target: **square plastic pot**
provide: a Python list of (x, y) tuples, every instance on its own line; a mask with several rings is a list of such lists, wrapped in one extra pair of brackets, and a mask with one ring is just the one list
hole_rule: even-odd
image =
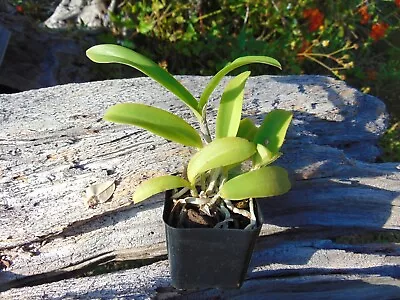
[(164, 205), (163, 218), (166, 231), (166, 237), (171, 278), (173, 286), (178, 289), (189, 289), (220, 288), (225, 289), (240, 288), (245, 278), (256, 240), (260, 232), (263, 221), (262, 215), (257, 201), (255, 201), (257, 218), (257, 226), (254, 230), (231, 229), (195, 228), (176, 228), (172, 227), (167, 223), (170, 212), (172, 208), (172, 201), (167, 191)]

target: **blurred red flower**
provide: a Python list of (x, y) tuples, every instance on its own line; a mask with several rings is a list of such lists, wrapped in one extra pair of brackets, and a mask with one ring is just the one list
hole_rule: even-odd
[(318, 9), (316, 8), (312, 8), (314, 9), (307, 9), (303, 11), (303, 17), (307, 19), (308, 19), (309, 25), (309, 30), (312, 32), (317, 31), (319, 27), (323, 25), (324, 18), (324, 14)]
[(365, 5), (364, 5), (360, 7), (358, 11), (361, 16), (361, 18), (360, 23), (363, 24), (367, 24), (369, 20), (371, 17), (371, 16), (368, 12), (368, 7)]
[(396, 0), (394, 1), (397, 6), (400, 7), (400, 0)]
[(23, 12), (24, 14), (24, 10), (22, 6), (20, 5), (18, 5), (15, 7), (17, 12), (22, 14)]
[(383, 23), (376, 23), (372, 25), (372, 28), (370, 33), (370, 37), (376, 41), (380, 39), (385, 36), (386, 31), (389, 27), (389, 25), (385, 23), (381, 22)]

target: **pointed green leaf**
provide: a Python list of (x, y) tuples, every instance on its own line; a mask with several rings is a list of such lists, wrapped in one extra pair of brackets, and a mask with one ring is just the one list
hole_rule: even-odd
[(154, 195), (164, 191), (176, 188), (183, 187), (190, 187), (190, 183), (186, 180), (180, 177), (168, 175), (152, 178), (141, 183), (136, 189), (132, 199), (134, 203), (138, 203)]
[(200, 148), (202, 147), (202, 142), (200, 137), (196, 130), (185, 121), (179, 117), (171, 113), (158, 108), (136, 103), (120, 103), (109, 108), (104, 115), (104, 120), (120, 123), (138, 126), (167, 139), (188, 146)]
[(216, 137), (219, 138), (232, 136), (236, 136), (238, 129), (241, 117), (243, 99), (244, 93), (244, 89), (246, 81), (250, 74), (250, 72), (248, 71), (240, 74), (232, 79), (227, 85), (222, 95), (216, 121)]
[(193, 184), (195, 184), (196, 177), (202, 173), (212, 169), (230, 165), (246, 160), (255, 153), (256, 149), (255, 144), (244, 139), (235, 137), (225, 137), (227, 138), (216, 139), (195, 154), (190, 161), (187, 168), (187, 174), (189, 181)]
[(225, 183), (220, 190), (221, 197), (225, 199), (235, 200), (239, 200), (251, 198), (258, 198), (275, 196), (283, 194), (290, 190), (291, 186), (287, 172), (284, 168), (276, 166), (268, 166), (237, 176)]
[(240, 121), (240, 122), (237, 134), (237, 135), (235, 136), (240, 137), (247, 139), (249, 141), (253, 141), (254, 137), (256, 134), (258, 129), (251, 119), (247, 118), (245, 118)]
[(224, 76), (235, 69), (248, 64), (257, 63), (261, 63), (271, 65), (277, 67), (281, 69), (280, 63), (276, 60), (270, 57), (264, 56), (244, 56), (246, 57), (241, 57), (228, 64), (215, 75), (210, 81), (207, 85), (202, 94), (199, 103), (199, 107), (198, 112), (202, 112), (210, 96)]
[(270, 164), (279, 158), (282, 154), (281, 152), (275, 153), (273, 153), (267, 148), (261, 144), (257, 144), (257, 150), (255, 154), (253, 156), (253, 166), (260, 167)]
[(99, 63), (118, 63), (127, 65), (137, 69), (153, 79), (180, 98), (194, 113), (199, 120), (202, 118), (197, 110), (198, 103), (191, 93), (169, 73), (151, 60), (144, 56), (130, 49), (118, 45), (108, 44), (101, 44), (89, 48), (86, 52), (87, 57), (93, 61)]
[(259, 128), (254, 138), (254, 142), (265, 145), (268, 150), (273, 153), (277, 153), (282, 145), (284, 141), (288, 127), (289, 127), (292, 118), (292, 114), (291, 112), (279, 109), (276, 109), (267, 114), (262, 124)]

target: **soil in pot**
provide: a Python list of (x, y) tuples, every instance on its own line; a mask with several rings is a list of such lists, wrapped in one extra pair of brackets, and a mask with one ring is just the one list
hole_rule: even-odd
[[(212, 216), (210, 216), (200, 210), (198, 206), (192, 204), (188, 204), (176, 203), (172, 208), (171, 213), (168, 219), (168, 224), (173, 227), (178, 228), (213, 228), (220, 222), (225, 218), (220, 212), (216, 211), (212, 211)], [(250, 220), (244, 216), (236, 213), (230, 212), (230, 217), (234, 221), (228, 223), (228, 228), (235, 229), (244, 229), (250, 222)], [(240, 201), (234, 204), (237, 208), (248, 209), (248, 200), (244, 201)]]
[[(179, 289), (222, 288), (240, 288), (246, 275), (255, 243), (260, 231), (262, 222), (262, 215), (255, 200), (255, 206), (258, 219), (257, 227), (250, 230), (242, 230), (250, 221), (245, 217), (231, 213), (231, 217), (235, 218), (236, 222), (230, 222), (231, 228), (212, 228), (223, 219), (222, 215), (211, 218), (198, 209), (195, 205), (185, 205), (186, 212), (182, 213), (182, 207), (173, 209), (174, 205), (169, 193), (166, 197), (163, 218), (165, 223), (170, 271), (173, 286)], [(179, 223), (180, 228), (175, 227)]]

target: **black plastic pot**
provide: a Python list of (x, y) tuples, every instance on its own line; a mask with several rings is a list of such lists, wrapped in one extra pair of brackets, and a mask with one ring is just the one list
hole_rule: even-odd
[(163, 218), (165, 225), (168, 254), (172, 284), (175, 288), (182, 289), (219, 288), (239, 288), (242, 284), (247, 272), (248, 267), (256, 240), (260, 232), (263, 218), (256, 200), (258, 227), (253, 230), (227, 229), (197, 228), (177, 228), (171, 227), (168, 223), (168, 219), (172, 206), (172, 201), (170, 198), (170, 193), (167, 192), (164, 207)]

